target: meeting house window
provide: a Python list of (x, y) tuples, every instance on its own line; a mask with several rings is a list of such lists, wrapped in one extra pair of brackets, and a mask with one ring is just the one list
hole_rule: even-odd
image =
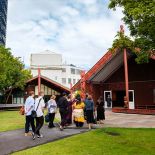
[(18, 92), (14, 93), (13, 98), (13, 104), (24, 104), (24, 92), (22, 91), (16, 91)]
[[(54, 95), (59, 95), (60, 93), (45, 85), (41, 84), (41, 91), (43, 91), (45, 95), (50, 95), (51, 97), (52, 93)], [(38, 86), (35, 86), (35, 95), (38, 95)]]

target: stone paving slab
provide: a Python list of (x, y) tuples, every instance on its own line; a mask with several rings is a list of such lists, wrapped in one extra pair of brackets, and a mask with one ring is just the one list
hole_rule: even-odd
[(24, 131), (23, 129), (11, 131), (5, 132), (1, 132), (0, 135), (0, 155), (4, 155), (21, 150), (22, 150), (39, 145), (53, 141), (67, 137), (72, 136), (70, 135), (80, 134), (80, 133), (88, 131), (87, 129), (65, 129), (62, 131), (61, 132), (58, 128), (48, 129), (45, 125), (41, 131), (45, 137), (37, 139), (39, 138), (37, 138), (34, 140), (33, 141), (31, 136), (25, 137), (24, 135)]
[(135, 128), (155, 128), (155, 115), (146, 115), (132, 114), (116, 113), (111, 112), (110, 110), (106, 110), (105, 115), (106, 118), (104, 126), (107, 127), (118, 127)]

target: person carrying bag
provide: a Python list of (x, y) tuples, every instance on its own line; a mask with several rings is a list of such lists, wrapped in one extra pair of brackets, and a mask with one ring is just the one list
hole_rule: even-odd
[(53, 122), (54, 122), (55, 115), (57, 110), (57, 105), (55, 100), (56, 98), (55, 94), (54, 96), (53, 94), (48, 102), (47, 110), (48, 108), (48, 114), (44, 117), (46, 117), (45, 119), (47, 122), (47, 119), (49, 123), (48, 127), (51, 128), (55, 127)]
[(40, 102), (42, 98), (39, 100), (39, 101), (38, 105), (36, 109), (37, 110), (32, 110), (31, 115), (34, 119), (35, 118), (37, 117), (37, 112)]
[(32, 131), (33, 131), (32, 135), (34, 135), (35, 129), (34, 121), (34, 117), (32, 117), (32, 112), (34, 109), (34, 93), (32, 90), (29, 94), (29, 97), (26, 99), (24, 108), (24, 112), (26, 116), (25, 131), (25, 136), (26, 136), (30, 135), (29, 130), (30, 125), (31, 123)]
[(35, 135), (37, 135), (37, 138), (42, 138), (43, 136), (44, 135), (40, 134), (40, 130), (42, 127), (44, 123), (44, 116), (43, 111), (45, 107), (45, 103), (43, 98), (44, 96), (44, 92), (40, 92), (39, 95), (40, 96), (36, 99), (35, 104), (35, 109), (36, 109), (34, 113), (33, 111), (33, 117), (37, 118), (36, 119), (36, 127), (35, 134), (33, 136), (33, 140), (35, 139)]

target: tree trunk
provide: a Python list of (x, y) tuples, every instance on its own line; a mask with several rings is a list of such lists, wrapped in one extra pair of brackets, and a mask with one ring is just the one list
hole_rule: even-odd
[(7, 97), (5, 104), (7, 104), (10, 96), (12, 92), (12, 89), (11, 89)]

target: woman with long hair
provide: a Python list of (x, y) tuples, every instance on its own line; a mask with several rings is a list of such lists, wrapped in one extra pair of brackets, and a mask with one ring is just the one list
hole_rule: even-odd
[(67, 120), (67, 124), (69, 124), (67, 125), (72, 124), (72, 107), (73, 103), (72, 96), (70, 93), (67, 97), (68, 103), (68, 113), (66, 118)]

